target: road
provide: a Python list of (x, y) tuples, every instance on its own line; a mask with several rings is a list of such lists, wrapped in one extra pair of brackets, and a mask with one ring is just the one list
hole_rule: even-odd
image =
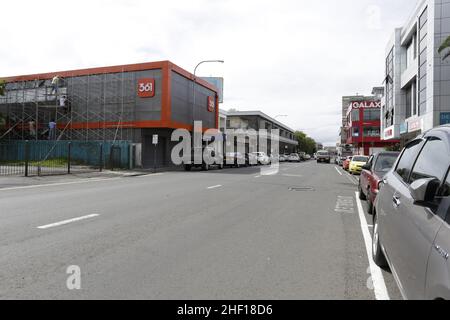
[[(0, 299), (276, 299), (375, 299), (378, 286), (385, 284), (390, 299), (401, 299), (391, 273), (383, 272), (381, 283), (370, 268), (356, 196), (356, 180), (334, 165), (307, 163), (281, 165), (276, 175), (261, 175), (259, 168), (228, 169), (205, 172), (172, 172), (156, 175), (98, 180), (29, 188), (0, 189)], [(68, 290), (68, 266), (79, 266), (81, 273), (81, 290)], [(370, 217), (363, 213), (370, 224)]]

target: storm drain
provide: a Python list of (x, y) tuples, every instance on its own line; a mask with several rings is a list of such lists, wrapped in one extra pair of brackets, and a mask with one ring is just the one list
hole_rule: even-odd
[(290, 186), (289, 191), (304, 192), (308, 192), (315, 191), (315, 189), (311, 187), (291, 187)]

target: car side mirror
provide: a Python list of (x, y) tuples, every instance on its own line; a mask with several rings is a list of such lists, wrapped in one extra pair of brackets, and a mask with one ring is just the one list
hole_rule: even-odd
[(440, 181), (435, 178), (427, 178), (425, 179), (420, 179), (415, 181), (410, 185), (409, 190), (411, 194), (414, 201), (418, 204), (424, 204), (431, 203), (435, 199), (438, 189), (440, 185)]
[(363, 170), (367, 170), (370, 171), (371, 170), (371, 166), (366, 164), (366, 166), (365, 164), (362, 168)]

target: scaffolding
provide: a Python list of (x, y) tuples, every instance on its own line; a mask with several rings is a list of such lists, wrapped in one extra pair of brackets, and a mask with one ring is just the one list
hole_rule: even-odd
[[(111, 141), (133, 141), (133, 129), (125, 124), (135, 119), (136, 96), (135, 92), (136, 74), (132, 72), (122, 72), (95, 75), (58, 77), (53, 79), (7, 82), (5, 90), (5, 95), (0, 97), (0, 141), (23, 140), (44, 140)], [(51, 135), (50, 122), (56, 122), (55, 132)]]

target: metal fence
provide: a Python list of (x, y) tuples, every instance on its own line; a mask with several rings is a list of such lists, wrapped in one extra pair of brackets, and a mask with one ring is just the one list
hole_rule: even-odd
[(130, 148), (130, 143), (127, 141), (111, 142), (85, 141), (5, 141), (0, 143), (0, 176), (10, 175), (21, 176), (35, 176), (65, 174), (101, 171), (105, 168), (112, 169), (129, 169), (132, 162)]

